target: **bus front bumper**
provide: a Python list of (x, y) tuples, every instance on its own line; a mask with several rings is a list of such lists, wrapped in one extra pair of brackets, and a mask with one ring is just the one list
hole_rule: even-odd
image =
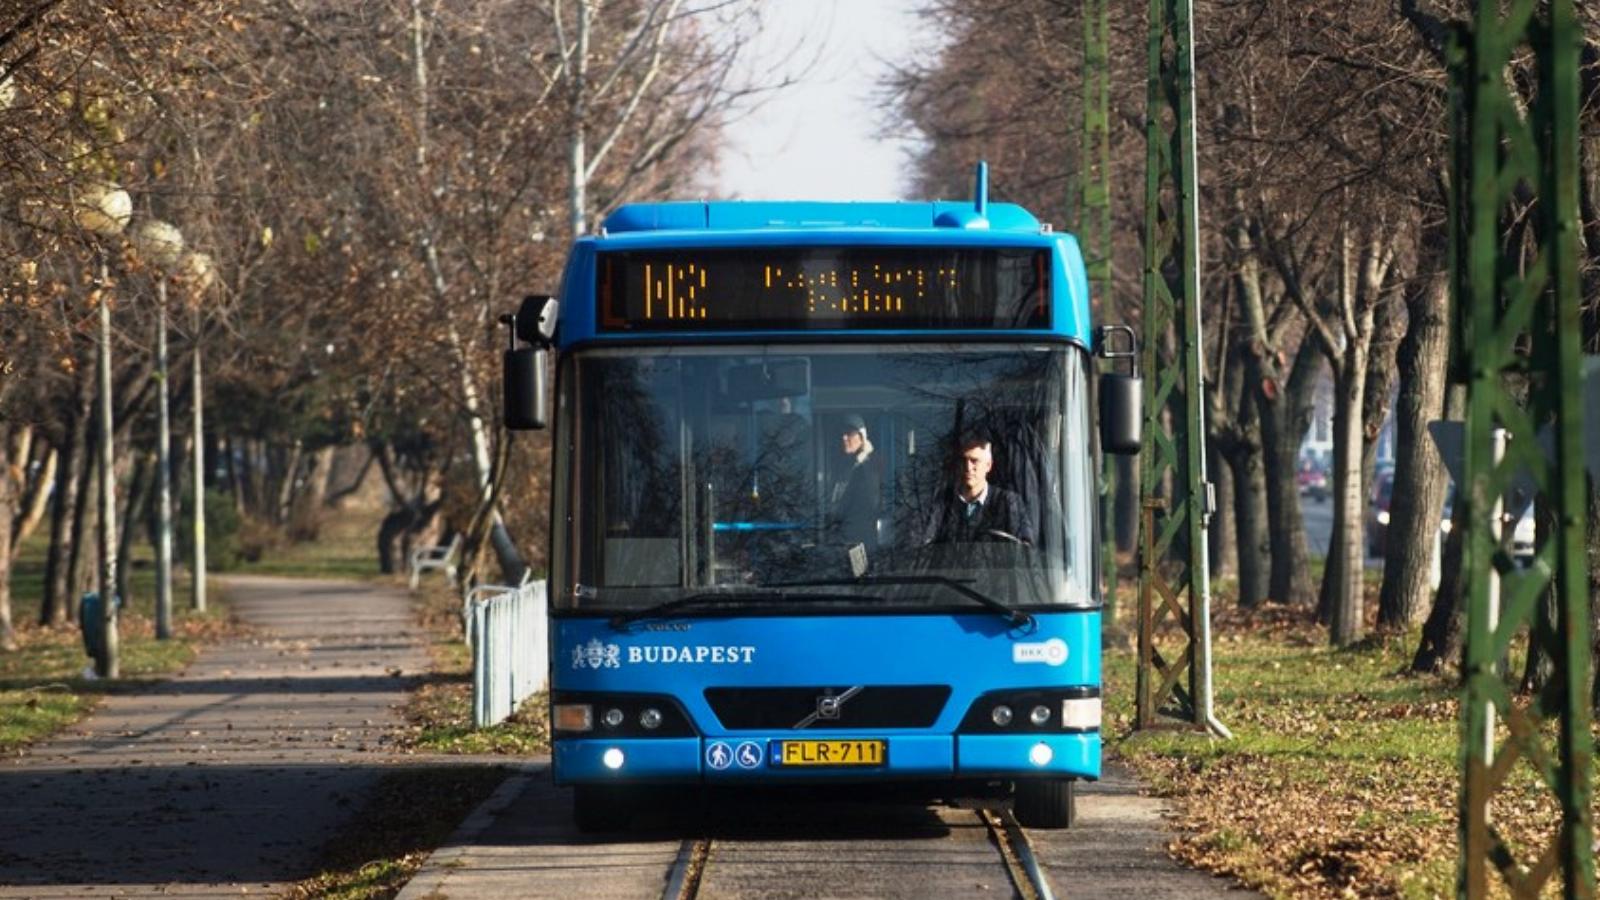
[[(634, 783), (782, 783), (808, 780), (839, 781), (1054, 777), (1099, 778), (1102, 740), (1099, 731), (1051, 734), (993, 734), (864, 736), (859, 734), (744, 734), (726, 737), (643, 738), (558, 738), (553, 742), (553, 768), (556, 784)], [(882, 741), (884, 757), (880, 763), (861, 765), (781, 765), (781, 741)]]

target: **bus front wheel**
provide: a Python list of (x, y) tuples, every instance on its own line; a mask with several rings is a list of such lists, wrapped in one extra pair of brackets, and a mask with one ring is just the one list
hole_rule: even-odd
[(618, 787), (606, 785), (575, 785), (573, 797), (574, 804), (573, 819), (579, 830), (586, 833), (623, 831), (630, 824), (634, 809), (634, 803), (628, 793)]
[(1025, 827), (1051, 829), (1068, 828), (1076, 824), (1075, 779), (1043, 779), (1020, 781), (1016, 784), (1014, 799), (1014, 814), (1019, 823)]

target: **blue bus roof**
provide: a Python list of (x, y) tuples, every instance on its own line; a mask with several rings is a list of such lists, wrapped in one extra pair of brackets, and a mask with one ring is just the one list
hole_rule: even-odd
[(1040, 233), (1043, 227), (1032, 214), (1015, 204), (987, 204), (981, 217), (972, 202), (843, 202), (699, 201), (629, 204), (618, 209), (603, 221), (603, 234), (662, 231), (746, 231), (768, 229), (953, 229)]

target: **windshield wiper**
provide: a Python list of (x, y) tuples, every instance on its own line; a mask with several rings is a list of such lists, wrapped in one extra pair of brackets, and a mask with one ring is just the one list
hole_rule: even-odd
[(946, 587), (1000, 615), (1014, 626), (1032, 628), (1035, 624), (1034, 617), (1029, 613), (1014, 608), (1001, 601), (970, 587), (967, 582), (945, 576), (929, 575), (880, 575), (855, 578), (776, 583), (767, 586), (779, 588), (825, 586), (896, 585), (936, 585)]
[(858, 595), (840, 594), (791, 593), (767, 590), (740, 590), (736, 591), (704, 591), (645, 607), (620, 613), (612, 617), (609, 622), (613, 629), (620, 630), (630, 623), (646, 619), (659, 618), (671, 613), (697, 607), (713, 607), (718, 605), (747, 603), (752, 601), (773, 602), (805, 602), (851, 600), (860, 599)]

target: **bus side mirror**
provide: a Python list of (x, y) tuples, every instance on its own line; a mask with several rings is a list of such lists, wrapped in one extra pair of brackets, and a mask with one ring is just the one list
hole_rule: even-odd
[[(1136, 341), (1131, 327), (1118, 325), (1099, 328), (1096, 340), (1098, 355), (1109, 362), (1121, 359), (1129, 360), (1129, 374), (1105, 372), (1100, 375), (1098, 389), (1098, 407), (1101, 448), (1103, 452), (1117, 454), (1137, 454), (1142, 447), (1143, 401), (1142, 379), (1138, 376)], [(1111, 338), (1119, 333), (1127, 337), (1127, 349), (1113, 350)]]
[[(516, 314), (503, 316), (499, 320), (510, 327), (511, 334), (510, 345), (503, 357), (503, 420), (509, 430), (532, 430), (546, 428), (548, 419), (547, 388), (548, 349), (553, 342), (558, 320), (559, 304), (553, 297), (532, 295), (524, 298)], [(517, 348), (518, 339), (534, 346)]]
[(548, 349), (525, 347), (504, 352), (504, 425), (511, 430), (531, 430), (544, 429), (547, 425), (546, 377)]

